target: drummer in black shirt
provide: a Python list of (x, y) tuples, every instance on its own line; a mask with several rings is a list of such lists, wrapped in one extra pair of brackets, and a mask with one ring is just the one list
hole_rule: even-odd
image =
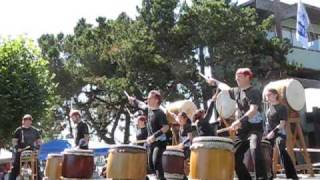
[(89, 129), (86, 123), (85, 123), (81, 120), (81, 116), (80, 111), (76, 110), (72, 110), (70, 113), (70, 117), (75, 124), (77, 125), (76, 130), (75, 145), (81, 149), (88, 149), (89, 139)]
[(272, 145), (277, 147), (280, 153), (280, 158), (282, 163), (283, 163), (286, 175), (287, 178), (294, 179), (298, 179), (298, 177), (295, 168), (289, 155), (287, 151), (286, 150), (286, 135), (285, 130), (286, 122), (288, 118), (288, 113), (287, 108), (285, 105), (281, 104), (279, 100), (280, 100), (279, 93), (274, 89), (268, 89), (266, 94), (265, 94), (269, 107), (267, 111), (267, 131), (268, 133), (266, 137), (271, 143)]
[[(146, 117), (142, 115), (137, 117), (137, 126), (136, 139), (139, 140), (143, 140), (147, 139), (148, 135), (148, 133), (146, 125)], [(144, 143), (138, 143), (138, 145), (143, 146), (144, 146)]]
[[(20, 160), (21, 152), (25, 150), (37, 150), (39, 149), (42, 142), (41, 141), (40, 133), (37, 129), (32, 126), (32, 121), (33, 119), (31, 115), (27, 114), (23, 116), (22, 121), (22, 126), (16, 129), (13, 135), (12, 144), (13, 142), (14, 152), (14, 159), (13, 166), (10, 173), (9, 180), (16, 180), (16, 178), (20, 173)], [(40, 173), (39, 162), (38, 165), (38, 179), (41, 179)]]
[[(231, 124), (230, 128), (238, 131), (237, 136), (235, 140), (235, 168), (237, 176), (241, 180), (250, 180), (251, 177), (246, 167), (243, 162), (244, 154), (249, 148), (252, 158), (253, 156), (256, 173), (256, 179), (268, 179), (265, 165), (264, 161), (264, 157), (261, 150), (261, 142), (263, 131), (263, 124), (261, 112), (262, 108), (261, 109), (262, 97), (260, 91), (251, 86), (251, 81), (253, 77), (252, 71), (248, 68), (239, 68), (236, 72), (235, 77), (238, 87), (232, 88), (229, 91), (231, 98), (235, 100), (237, 105), (236, 116), (236, 120)], [(208, 79), (207, 82), (210, 84), (220, 83), (212, 79)]]
[(161, 96), (159, 92), (155, 90), (153, 90), (148, 93), (147, 106), (143, 101), (139, 101), (135, 98), (130, 96), (128, 98), (130, 103), (138, 107), (146, 112), (147, 116), (147, 126), (148, 136), (147, 141), (149, 150), (148, 151), (148, 157), (149, 165), (150, 169), (156, 171), (157, 179), (164, 180), (164, 173), (162, 165), (162, 155), (166, 148), (167, 140), (166, 133), (169, 129), (168, 120), (167, 122), (166, 114), (159, 108), (161, 103)]

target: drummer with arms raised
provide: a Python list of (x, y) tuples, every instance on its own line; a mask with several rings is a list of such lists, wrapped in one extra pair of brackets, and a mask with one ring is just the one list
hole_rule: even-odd
[(281, 161), (284, 166), (286, 177), (292, 179), (298, 179), (298, 177), (295, 168), (289, 155), (286, 150), (286, 137), (285, 128), (288, 117), (288, 113), (287, 108), (286, 106), (280, 103), (280, 96), (276, 89), (268, 89), (266, 95), (265, 93), (265, 97), (269, 105), (269, 107), (267, 111), (267, 129), (268, 135), (267, 133), (266, 139), (270, 141), (273, 146), (276, 145), (280, 153), (280, 155)]
[(161, 103), (161, 96), (159, 91), (153, 90), (149, 92), (147, 100), (147, 105), (141, 101), (138, 100), (134, 97), (128, 96), (129, 102), (133, 105), (138, 107), (141, 109), (146, 111), (147, 117), (147, 128), (148, 134), (147, 143), (149, 144), (148, 149), (149, 147), (148, 154), (148, 163), (151, 170), (155, 170), (158, 179), (162, 180), (166, 178), (164, 178), (164, 173), (162, 165), (162, 155), (166, 148), (166, 133), (169, 128), (168, 122), (165, 113), (159, 108)]
[[(260, 91), (251, 86), (251, 82), (253, 75), (252, 71), (248, 68), (239, 68), (236, 72), (235, 77), (238, 87), (233, 88), (229, 89), (229, 93), (231, 98), (235, 100), (237, 105), (236, 116), (236, 120), (231, 124), (230, 128), (234, 130), (238, 130), (236, 139), (235, 140), (235, 168), (237, 176), (241, 180), (250, 180), (251, 177), (246, 167), (243, 162), (244, 154), (249, 148), (252, 158), (253, 156), (256, 173), (256, 179), (268, 179), (263, 155), (262, 154), (260, 143), (262, 138), (263, 130), (263, 123), (261, 113), (261, 107), (262, 97)], [(209, 78), (207, 82), (212, 85), (219, 82), (214, 79)]]
[[(22, 126), (16, 129), (13, 135), (12, 144), (13, 142), (14, 152), (15, 154), (14, 159), (13, 166), (10, 173), (9, 180), (16, 180), (16, 178), (20, 173), (20, 160), (21, 152), (25, 150), (37, 150), (40, 148), (41, 142), (40, 132), (35, 128), (32, 125), (32, 121), (33, 119), (31, 115), (27, 114), (23, 116), (22, 121)], [(38, 167), (38, 179), (41, 179), (40, 175), (39, 166)]]
[(88, 149), (89, 139), (89, 129), (86, 123), (84, 123), (81, 119), (81, 115), (79, 110), (72, 110), (69, 115), (73, 122), (77, 125), (76, 130), (75, 145), (81, 149)]

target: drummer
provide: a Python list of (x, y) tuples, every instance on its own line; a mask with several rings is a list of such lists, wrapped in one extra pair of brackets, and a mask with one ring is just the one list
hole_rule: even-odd
[(181, 112), (176, 116), (173, 112), (172, 114), (175, 118), (177, 122), (178, 122), (180, 127), (179, 128), (179, 148), (183, 149), (184, 151), (185, 160), (190, 158), (190, 148), (192, 140), (192, 130), (191, 121), (185, 112)]
[(88, 145), (89, 143), (89, 130), (87, 124), (82, 121), (81, 118), (81, 114), (79, 110), (72, 110), (69, 115), (73, 122), (77, 125), (76, 130), (75, 145), (81, 149), (89, 149)]
[[(253, 77), (252, 71), (248, 68), (239, 68), (235, 74), (235, 79), (239, 87), (231, 88), (229, 91), (231, 98), (235, 100), (237, 105), (236, 115), (236, 119), (230, 127), (234, 130), (238, 130), (236, 139), (235, 140), (235, 168), (237, 176), (241, 180), (250, 180), (251, 177), (246, 167), (243, 162), (244, 154), (249, 148), (252, 158), (253, 156), (256, 173), (257, 179), (268, 179), (267, 176), (266, 169), (264, 161), (264, 157), (262, 154), (260, 142), (261, 142), (263, 131), (263, 125), (261, 112), (262, 108), (261, 107), (262, 98), (260, 91), (256, 89), (251, 85), (251, 81)], [(213, 79), (207, 79), (207, 82), (212, 85), (219, 82)]]
[[(41, 142), (40, 131), (35, 128), (32, 125), (33, 117), (29, 114), (27, 114), (23, 116), (22, 121), (22, 126), (21, 126), (15, 130), (12, 141), (14, 149), (14, 159), (13, 166), (10, 173), (9, 180), (16, 180), (16, 178), (20, 173), (20, 160), (21, 152), (25, 150), (37, 150), (40, 148)], [(38, 179), (41, 179), (40, 172), (39, 163), (37, 163), (38, 165)]]
[[(193, 120), (196, 125), (197, 132), (198, 136), (214, 136), (216, 133), (213, 127), (210, 125), (209, 120), (210, 120), (213, 113), (214, 107), (214, 100), (212, 100), (206, 113), (205, 112), (205, 111), (201, 109), (197, 110), (193, 117)], [(215, 98), (215, 96), (211, 97), (214, 98)]]
[(278, 92), (274, 89), (269, 89), (266, 94), (266, 99), (269, 105), (269, 107), (267, 111), (267, 131), (268, 133), (266, 137), (271, 143), (274, 146), (276, 146), (280, 153), (280, 155), (281, 161), (284, 166), (286, 177), (292, 179), (298, 179), (298, 177), (295, 168), (289, 155), (287, 151), (286, 150), (286, 137), (285, 128), (288, 117), (287, 116), (287, 110), (286, 106), (280, 103), (280, 97)]
[(134, 97), (128, 96), (128, 99), (131, 104), (138, 107), (143, 110), (145, 110), (148, 118), (147, 121), (147, 127), (148, 135), (147, 142), (150, 146), (146, 146), (149, 148), (148, 153), (148, 159), (150, 168), (156, 172), (157, 178), (161, 180), (165, 179), (164, 177), (164, 173), (162, 165), (162, 155), (166, 148), (167, 143), (166, 134), (165, 134), (169, 129), (168, 120), (167, 122), (166, 114), (159, 108), (161, 103), (161, 96), (159, 91), (153, 90), (149, 92), (147, 100), (147, 105), (143, 102), (138, 100)]
[[(141, 116), (138, 116), (136, 120), (137, 122), (137, 126), (136, 139), (139, 140), (143, 140), (147, 139), (148, 135), (148, 133), (146, 125), (146, 117), (143, 115), (139, 115)], [(138, 143), (139, 146), (144, 146), (144, 143)]]

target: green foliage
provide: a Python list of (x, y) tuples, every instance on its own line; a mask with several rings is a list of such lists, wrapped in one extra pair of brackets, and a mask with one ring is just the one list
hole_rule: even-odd
[(0, 114), (0, 125), (1, 123), (0, 135), (1, 139), (6, 139), (6, 143), (10, 140), (11, 134), (21, 123), (21, 119), (24, 114), (31, 114), (34, 118), (34, 123), (41, 122), (46, 116), (49, 111), (49, 108), (56, 99), (54, 95), (55, 89), (55, 84), (50, 81), (54, 78), (48, 69), (48, 61), (42, 58), (37, 47), (30, 40), (22, 38), (18, 38), (14, 40), (2, 39), (0, 46)]

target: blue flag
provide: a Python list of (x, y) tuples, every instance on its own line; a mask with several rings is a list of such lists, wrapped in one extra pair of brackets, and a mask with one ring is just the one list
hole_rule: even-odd
[(301, 1), (302, 0), (298, 0), (297, 16), (296, 31), (296, 40), (300, 42), (301, 42), (303, 48), (307, 48), (309, 47), (308, 44), (308, 27), (310, 23), (309, 18), (304, 6)]

